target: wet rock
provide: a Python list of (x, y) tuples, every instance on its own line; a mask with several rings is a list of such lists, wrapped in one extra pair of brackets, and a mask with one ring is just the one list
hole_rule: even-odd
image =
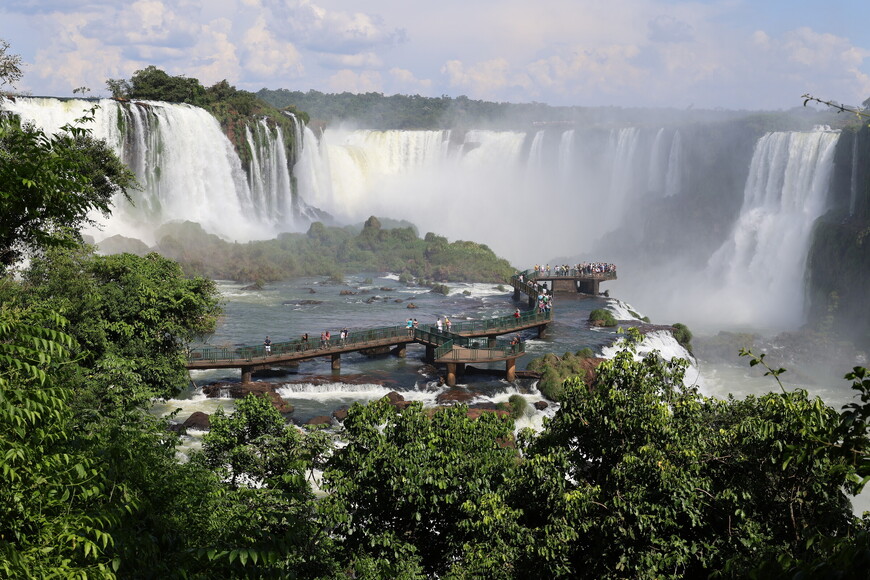
[(411, 309), (417, 309), (418, 307), (417, 305), (412, 302), (409, 302), (406, 307), (406, 308)]
[(548, 408), (549, 407), (549, 403), (545, 401), (541, 400), (534, 402), (533, 405), (538, 411), (542, 411)]
[(341, 290), (339, 294), (339, 295), (344, 296), (350, 296), (358, 294), (357, 292), (349, 290)]
[(306, 425), (319, 426), (328, 426), (332, 424), (332, 420), (330, 417), (323, 415), (317, 416), (310, 419), (305, 423)]
[(474, 399), (475, 395), (467, 389), (461, 388), (451, 388), (439, 394), (436, 398), (436, 402), (440, 405), (462, 403), (466, 403)]
[(343, 422), (347, 417), (348, 413), (348, 409), (344, 408), (333, 411), (332, 416), (339, 422)]
[(188, 429), (207, 430), (210, 428), (210, 416), (206, 413), (200, 411), (196, 411), (189, 416), (182, 424), (181, 426), (184, 430)]

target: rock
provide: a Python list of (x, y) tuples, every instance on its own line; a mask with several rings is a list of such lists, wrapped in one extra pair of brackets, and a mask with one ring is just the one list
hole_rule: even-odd
[(246, 291), (258, 291), (263, 289), (263, 286), (259, 283), (254, 283), (247, 286), (242, 287), (241, 290)]
[(406, 308), (410, 309), (414, 309), (418, 308), (418, 306), (412, 302), (409, 302), (406, 307)]
[(394, 302), (397, 303), (403, 303), (403, 299), (395, 299)]
[(305, 290), (307, 290), (309, 294), (314, 294), (317, 292), (312, 288), (308, 288)]
[(208, 430), (210, 427), (210, 416), (204, 412), (196, 411), (189, 416), (182, 424), (181, 427), (186, 430), (187, 429)]
[(323, 425), (328, 426), (332, 424), (332, 420), (330, 417), (322, 415), (323, 416), (317, 416), (310, 419), (304, 424), (308, 425), (319, 426)]
[(355, 295), (358, 293), (350, 290), (341, 290), (339, 294), (339, 295), (344, 296), (350, 296)]
[(391, 391), (384, 396), (389, 400), (390, 404), (396, 405), (396, 403), (405, 401), (404, 396), (399, 393), (395, 391)]
[(339, 422), (343, 422), (347, 417), (348, 413), (348, 409), (344, 408), (333, 411), (332, 416)]
[(393, 288), (387, 287), (380, 287), (379, 290), (382, 291), (388, 292), (389, 291), (393, 291)]
[(440, 405), (447, 404), (466, 403), (474, 399), (475, 395), (466, 389), (462, 388), (451, 388), (439, 394), (436, 398), (436, 402)]
[(365, 303), (370, 304), (371, 304), (377, 300), (378, 300), (378, 297), (376, 295), (365, 300)]
[(471, 419), (477, 419), (482, 415), (486, 413), (494, 413), (500, 416), (509, 416), (508, 412), (503, 410), (477, 409), (478, 408), (472, 409), (470, 408), (467, 413), (467, 417)]
[(538, 411), (542, 411), (549, 407), (549, 405), (546, 401), (540, 400), (541, 401), (536, 401), (533, 405)]

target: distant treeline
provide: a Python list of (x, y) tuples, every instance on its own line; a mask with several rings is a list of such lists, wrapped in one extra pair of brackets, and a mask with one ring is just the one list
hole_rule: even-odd
[(788, 111), (752, 111), (636, 108), (567, 106), (552, 106), (541, 103), (511, 103), (476, 100), (465, 97), (425, 97), (418, 95), (389, 95), (372, 92), (362, 94), (344, 93), (324, 93), (314, 90), (298, 91), (262, 88), (255, 96), (279, 109), (290, 107), (307, 113), (313, 122), (330, 125), (345, 122), (354, 123), (366, 128), (382, 130), (442, 129), (467, 127), (526, 130), (538, 126), (563, 124), (567, 126), (620, 125), (632, 124), (638, 126), (723, 121), (749, 118), (771, 130), (804, 128), (816, 124), (840, 125), (851, 120), (847, 114), (838, 116), (832, 111), (820, 111), (800, 106)]
[(307, 233), (286, 233), (273, 240), (255, 241), (241, 244), (228, 242), (206, 232), (197, 224), (189, 222), (164, 226), (159, 233), (158, 252), (179, 262), (187, 273), (215, 279), (227, 279), (242, 282), (266, 282), (302, 276), (327, 276), (340, 281), (345, 274), (367, 272), (395, 272), (405, 280), (425, 283), (451, 281), (458, 282), (468, 281), (501, 283), (506, 281), (514, 271), (509, 262), (497, 256), (485, 245), (467, 241), (448, 242), (446, 238), (428, 232), (422, 240), (413, 227), (382, 228), (379, 220), (371, 216), (360, 231), (359, 226), (329, 227), (320, 222), (313, 223)]

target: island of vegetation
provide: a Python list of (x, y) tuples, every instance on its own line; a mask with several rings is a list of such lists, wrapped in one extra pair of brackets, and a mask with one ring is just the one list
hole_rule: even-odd
[[(766, 368), (776, 390), (764, 396), (722, 400), (705, 397), (682, 382), (686, 361), (635, 356), (636, 333), (629, 332), (620, 352), (589, 371), (587, 352), (574, 355), (572, 376), (561, 378), (560, 408), (540, 432), (516, 432), (509, 414), (485, 413), (472, 420), (463, 405), (431, 411), (414, 402), (399, 410), (386, 399), (349, 409), (336, 446), (324, 430), (303, 431), (286, 421), (268, 400), (253, 395), (241, 400), (234, 414), (215, 413), (201, 450), (181, 462), (177, 455), (179, 439), (167, 420), (146, 412), (153, 399), (175, 396), (187, 386), (183, 352), (194, 337), (212, 332), (221, 309), (214, 283), (207, 278), (186, 276), (177, 262), (158, 254), (97, 256), (78, 234), (90, 210), (111, 211), (110, 199), (130, 185), (115, 156), (83, 129), (71, 127), (51, 136), (4, 116), (0, 120), (0, 498), (0, 576), (12, 578), (453, 578), (856, 578), (865, 576), (869, 521), (853, 516), (850, 501), (870, 478), (870, 374), (859, 366), (846, 375), (862, 399), (839, 412), (781, 382), (783, 370), (766, 367), (764, 356), (745, 352), (751, 365)], [(0, 83), (20, 77), (16, 59), (0, 42)], [(393, 236), (369, 223), (368, 237)], [(313, 473), (323, 473), (315, 489)]]

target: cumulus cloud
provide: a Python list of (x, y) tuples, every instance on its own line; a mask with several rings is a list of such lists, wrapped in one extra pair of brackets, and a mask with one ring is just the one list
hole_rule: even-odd
[(277, 39), (267, 26), (265, 18), (261, 16), (255, 23), (244, 32), (243, 39), (245, 76), (251, 76), (258, 79), (283, 78), (295, 78), (303, 74), (304, 70), (300, 54), (292, 43)]
[(322, 54), (318, 55), (318, 63), (326, 68), (333, 69), (358, 68), (376, 69), (383, 66), (383, 61), (375, 52), (365, 52), (354, 54)]
[(452, 60), (445, 63), (441, 69), (442, 74), (447, 75), (450, 86), (468, 91), (477, 98), (496, 98), (499, 92), (505, 88), (522, 87), (530, 87), (531, 81), (527, 75), (513, 70), (506, 59), (493, 59), (474, 64), (469, 66), (458, 60)]
[(427, 93), (431, 90), (433, 83), (431, 79), (418, 79), (410, 70), (394, 67), (389, 70), (390, 77), (395, 88), (393, 92), (408, 94), (414, 94)]

